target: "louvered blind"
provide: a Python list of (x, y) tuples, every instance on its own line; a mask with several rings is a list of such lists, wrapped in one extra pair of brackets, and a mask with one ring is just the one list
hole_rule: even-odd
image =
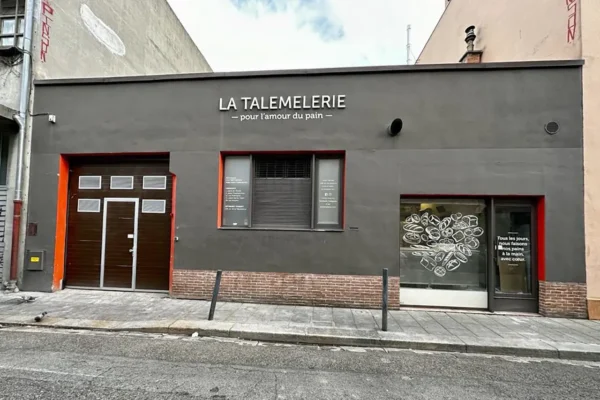
[(312, 187), (311, 170), (312, 156), (268, 156), (254, 157), (253, 193), (252, 212), (252, 226), (257, 227), (276, 227), (311, 228)]

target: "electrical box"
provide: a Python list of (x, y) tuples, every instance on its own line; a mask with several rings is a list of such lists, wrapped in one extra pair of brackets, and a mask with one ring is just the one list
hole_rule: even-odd
[(26, 260), (26, 269), (29, 271), (42, 271), (44, 267), (44, 261), (45, 251), (28, 251)]

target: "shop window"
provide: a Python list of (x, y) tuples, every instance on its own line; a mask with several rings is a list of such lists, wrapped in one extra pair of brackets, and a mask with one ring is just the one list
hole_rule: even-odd
[(8, 135), (0, 135), (0, 186), (7, 186), (8, 172), (9, 150), (10, 139)]
[(133, 176), (111, 176), (111, 178), (110, 189), (123, 190), (128, 190), (133, 189)]
[(142, 213), (146, 213), (163, 214), (166, 212), (166, 201), (164, 200), (148, 200), (144, 199), (143, 201), (142, 199)]
[(94, 190), (101, 189), (101, 176), (80, 176), (79, 179), (79, 183), (78, 188), (81, 190)]
[(256, 154), (247, 156), (229, 156), (225, 158), (223, 184), (222, 227), (231, 227), (287, 229), (341, 229), (342, 167), (342, 158), (338, 156), (327, 156), (311, 154), (277, 155)]
[(24, 21), (24, 8), (25, 0), (2, 0), (0, 3), (0, 47), (23, 47)]
[(165, 176), (144, 176), (143, 179), (143, 189), (146, 190), (164, 190), (166, 189), (167, 177)]
[(78, 204), (77, 211), (83, 213), (96, 213), (100, 212), (101, 204), (101, 200), (99, 199), (78, 199)]
[(401, 200), (401, 231), (400, 246), (401, 268), (400, 284), (405, 287), (462, 290), (487, 290), (487, 238), (486, 205), (485, 200), (421, 199)]

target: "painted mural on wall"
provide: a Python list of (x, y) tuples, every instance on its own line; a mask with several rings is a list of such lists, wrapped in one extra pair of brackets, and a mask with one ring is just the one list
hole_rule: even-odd
[(447, 217), (441, 218), (428, 212), (420, 214), (413, 214), (407, 217), (402, 225), (403, 231), (403, 241), (409, 245), (413, 256), (420, 257), (420, 265), (439, 277), (443, 277), (449, 272), (455, 271), (462, 265), (468, 262), (473, 255), (473, 251), (478, 249), (480, 245), (480, 238), (484, 233), (484, 229), (479, 226), (479, 220), (477, 216), (454, 213)]

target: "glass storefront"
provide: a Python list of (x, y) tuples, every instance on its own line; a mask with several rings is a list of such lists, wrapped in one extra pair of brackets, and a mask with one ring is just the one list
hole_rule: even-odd
[(401, 245), (400, 249), (401, 265), (400, 280), (402, 286), (417, 288), (487, 291), (487, 231), (485, 213), (486, 205), (484, 201), (476, 200), (408, 200), (401, 203)]
[(537, 311), (537, 280), (535, 254), (535, 212), (532, 200), (522, 199), (512, 200), (489, 198), (474, 199), (430, 198), (402, 198), (400, 204), (400, 304), (422, 306), (479, 308), (499, 310)]

